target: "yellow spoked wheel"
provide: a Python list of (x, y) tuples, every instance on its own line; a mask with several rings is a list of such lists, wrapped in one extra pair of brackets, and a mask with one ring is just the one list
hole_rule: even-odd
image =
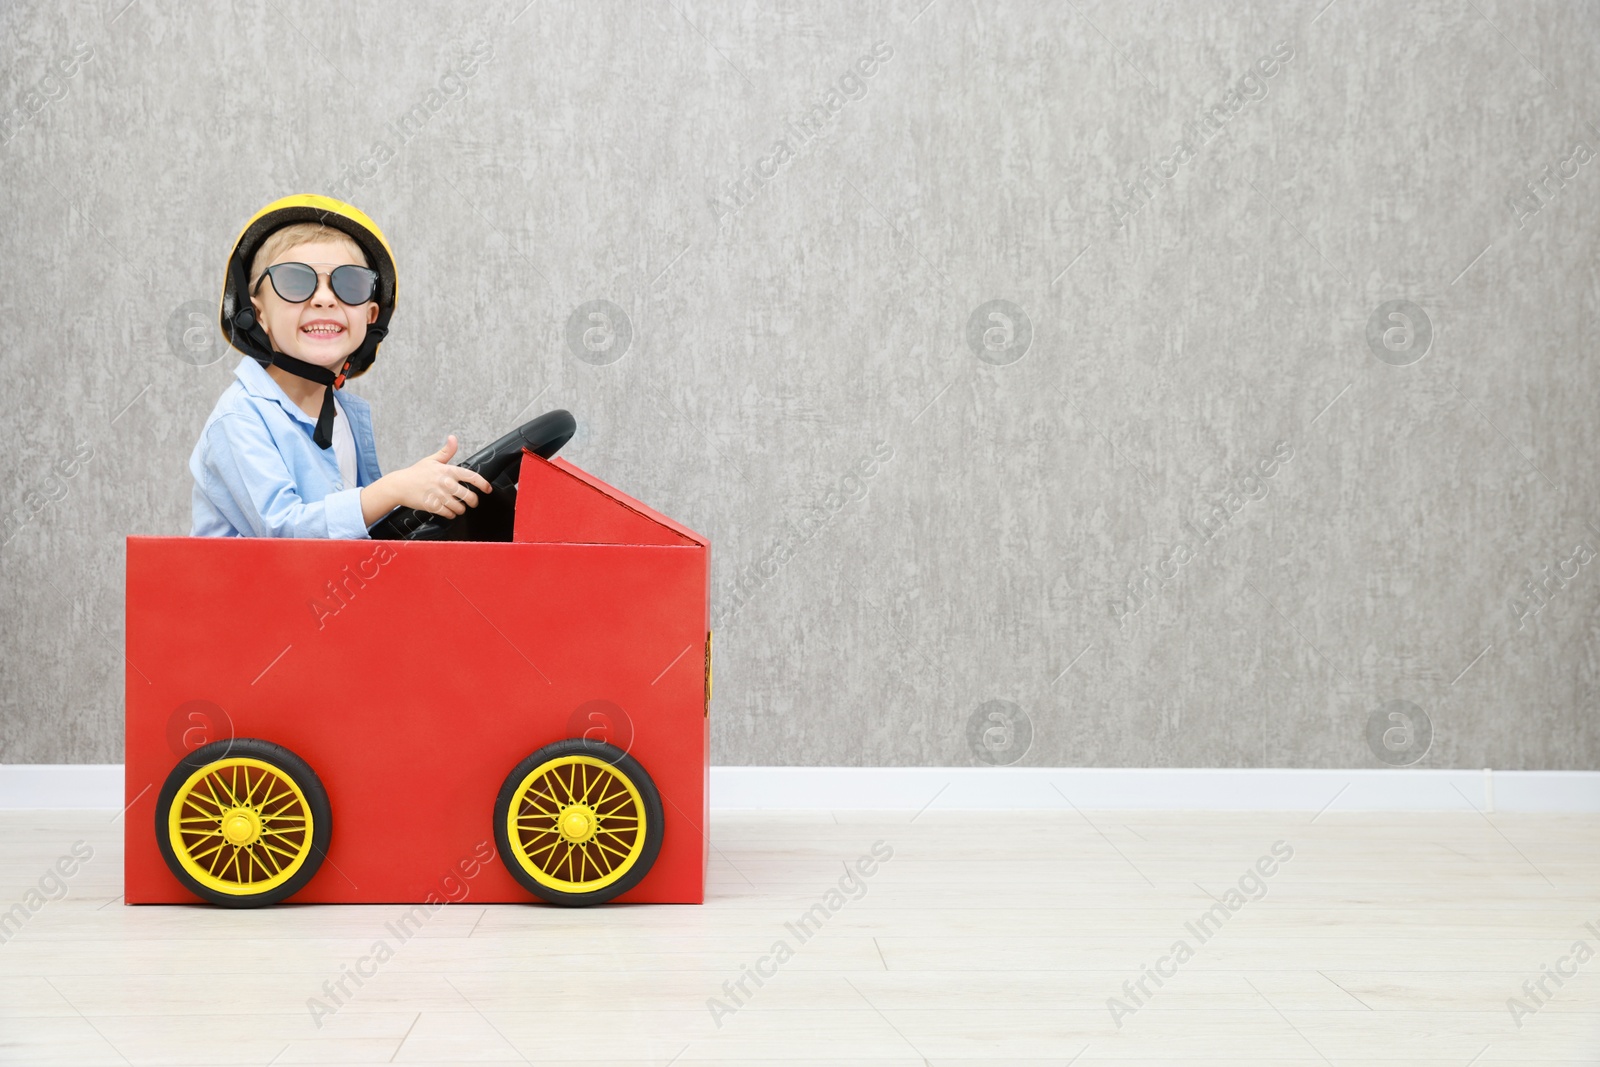
[(157, 836), (169, 869), (189, 888), (208, 902), (248, 908), (277, 902), (297, 891), (315, 874), (326, 851), (332, 827), (326, 797), (319, 780), (303, 760), (280, 746), (254, 739), (236, 739), (206, 745), (185, 757), (168, 777), (157, 805)]
[(555, 904), (593, 904), (610, 900), (633, 887), (644, 877), (659, 851), (662, 829), (660, 797), (644, 769), (622, 750), (602, 742), (577, 738), (554, 743), (528, 757), (507, 777), (496, 803), (495, 828), (500, 852), (513, 876), (530, 892)]

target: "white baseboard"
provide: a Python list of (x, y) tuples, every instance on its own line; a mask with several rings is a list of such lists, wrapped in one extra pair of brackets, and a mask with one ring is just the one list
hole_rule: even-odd
[(1436, 811), (1600, 812), (1600, 772), (1384, 769), (978, 768), (880, 768), (712, 767), (712, 807), (730, 809), (877, 809), (916, 810), (1065, 809), (1070, 805), (1089, 810), (1310, 811)]
[(95, 765), (0, 764), (0, 810), (120, 810), (124, 805), (124, 768), (121, 764)]
[[(1302, 811), (1399, 811), (1600, 812), (1600, 771), (1524, 771), (1375, 769), (961, 768), (923, 767), (868, 768), (712, 766), (711, 807), (732, 810), (966, 810), (1067, 809), (1070, 805), (1089, 810)], [(0, 765), (0, 810), (120, 810), (125, 803), (122, 765), (10, 765)]]

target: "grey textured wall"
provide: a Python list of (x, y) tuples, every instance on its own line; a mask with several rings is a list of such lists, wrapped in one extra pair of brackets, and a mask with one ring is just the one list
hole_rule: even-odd
[(377, 367), (353, 388), (373, 402), (385, 469), (414, 462), (454, 430), (470, 449), (544, 407), (570, 407), (583, 425), (569, 458), (712, 538), (716, 651), (716, 763), (1600, 767), (1596, 716), (1600, 522), (1593, 339), (1600, 184), (1596, 6), (1549, 2), (929, 3), (310, 4), (304, 1), (8, 5), (3, 20), (0, 270), (0, 446), (5, 512), (0, 559), (0, 761), (120, 760), (123, 535), (188, 532), (188, 451), (238, 357), (215, 348), (211, 325), (225, 253), (240, 224), (264, 202), (294, 191), (342, 194), (379, 220), (398, 252), (401, 303)]

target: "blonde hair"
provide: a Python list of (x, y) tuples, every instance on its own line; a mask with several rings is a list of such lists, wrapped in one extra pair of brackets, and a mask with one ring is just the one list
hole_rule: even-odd
[(363, 265), (371, 266), (364, 251), (357, 242), (342, 230), (316, 222), (303, 222), (290, 224), (272, 232), (263, 242), (253, 257), (250, 272), (252, 287), (258, 283), (264, 269), (290, 248), (320, 240), (340, 241), (356, 253)]

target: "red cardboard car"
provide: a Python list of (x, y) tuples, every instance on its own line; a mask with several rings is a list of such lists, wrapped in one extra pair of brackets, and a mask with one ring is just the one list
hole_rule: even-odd
[(387, 541), (255, 538), (135, 537), (127, 538), (125, 895), (128, 904), (206, 902), (256, 907), (284, 900), (323, 903), (478, 901), (702, 903), (707, 869), (710, 660), (708, 540), (567, 462), (522, 452), (512, 541)]

